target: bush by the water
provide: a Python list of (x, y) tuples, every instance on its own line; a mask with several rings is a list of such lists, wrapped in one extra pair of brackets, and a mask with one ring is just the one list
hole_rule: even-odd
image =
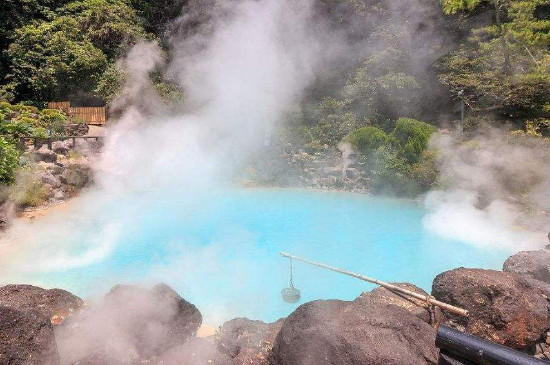
[(419, 162), (421, 160), (423, 151), (428, 147), (429, 140), (432, 134), (436, 132), (436, 128), (429, 124), (416, 120), (408, 118), (399, 118), (391, 135), (393, 137), (399, 142), (402, 156), (406, 158), (411, 163)]
[(389, 146), (391, 142), (391, 138), (382, 130), (376, 127), (370, 126), (365, 126), (367, 127), (362, 127), (352, 132), (346, 137), (346, 141), (350, 142), (355, 149), (360, 152), (364, 154), (368, 154), (372, 153), (381, 147), (385, 146)]
[(402, 195), (412, 195), (423, 192), (433, 187), (437, 180), (438, 174), (435, 162), (436, 158), (435, 152), (428, 150), (429, 139), (436, 130), (432, 125), (417, 120), (406, 118), (398, 118), (393, 131), (389, 135), (379, 128), (371, 126), (362, 127), (352, 132), (345, 138), (360, 153), (360, 157), (371, 179), (371, 186), (375, 191), (396, 193)]

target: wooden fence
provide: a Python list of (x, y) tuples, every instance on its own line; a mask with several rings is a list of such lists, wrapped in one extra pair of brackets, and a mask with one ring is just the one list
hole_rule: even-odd
[(88, 124), (93, 125), (102, 125), (106, 124), (106, 107), (71, 107), (69, 102), (48, 102), (48, 108), (53, 109), (57, 109), (62, 111), (66, 113), (70, 117), (82, 120)]
[(83, 120), (88, 124), (95, 125), (104, 125), (106, 122), (106, 112), (105, 107), (70, 107), (70, 115), (75, 118)]

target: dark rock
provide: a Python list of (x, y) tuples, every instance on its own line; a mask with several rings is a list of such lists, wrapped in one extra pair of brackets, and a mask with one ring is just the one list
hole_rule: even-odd
[[(192, 338), (184, 344), (171, 349), (161, 355), (154, 363), (156, 365), (227, 365), (237, 364), (235, 361), (225, 354), (219, 351), (213, 340), (200, 338)], [(238, 364), (246, 364), (243, 362), (239, 362)]]
[(470, 333), (497, 343), (518, 349), (530, 349), (550, 327), (550, 305), (541, 289), (534, 286), (521, 276), (517, 274), (488, 270), (459, 268), (439, 274), (434, 280), (431, 294), (440, 300), (469, 310), (469, 318), (448, 315), (457, 326), (463, 326)]
[(4, 306), (0, 306), (0, 364), (5, 365), (57, 365), (59, 364), (54, 333), (52, 326), (48, 318), (43, 316), (38, 311), (24, 311)]
[(277, 365), (324, 364), (354, 365), (359, 364), (386, 365), (411, 365), (436, 364), (438, 352), (435, 346), (435, 329), (408, 311), (396, 305), (378, 303), (371, 301), (358, 300), (351, 302), (330, 300), (309, 302), (297, 308), (285, 321), (276, 339), (273, 351), (273, 363)]
[(37, 162), (41, 162), (41, 161), (49, 163), (55, 163), (57, 160), (57, 156), (55, 152), (49, 149), (47, 145), (43, 145), (43, 146), (33, 152), (34, 160)]
[(56, 329), (61, 358), (64, 363), (70, 363), (90, 356), (99, 349), (105, 349), (111, 363), (124, 363), (129, 359), (141, 358), (146, 359), (157, 356), (171, 348), (182, 344), (195, 335), (202, 321), (202, 316), (195, 306), (187, 302), (168, 286), (160, 283), (150, 290), (128, 285), (119, 285), (114, 287), (105, 297), (102, 303), (96, 306), (91, 306)]
[(24, 311), (36, 311), (45, 317), (51, 320), (53, 324), (58, 324), (78, 310), (82, 307), (83, 301), (74, 295), (64, 290), (58, 289), (52, 289), (48, 290), (30, 285), (7, 285), (0, 288), (0, 305)]
[(70, 123), (65, 125), (64, 129), (67, 136), (83, 136), (87, 134), (89, 130), (89, 126), (85, 123)]
[(283, 320), (268, 324), (261, 321), (246, 319), (248, 318), (237, 318), (224, 323), (217, 338), (218, 347), (221, 352), (234, 359), (240, 364), (259, 365), (264, 364), (268, 364), (269, 357), (276, 337), (282, 325)]
[(75, 163), (70, 165), (65, 169), (61, 175), (61, 181), (65, 184), (71, 185), (77, 188), (82, 188), (86, 186), (91, 180), (91, 169), (86, 164), (80, 163)]
[(511, 256), (504, 262), (503, 271), (515, 273), (538, 280), (545, 282), (550, 284), (550, 250), (543, 249), (536, 251), (523, 251)]
[(43, 184), (47, 184), (53, 187), (54, 188), (59, 188), (61, 185), (61, 181), (57, 178), (51, 173), (47, 171), (46, 171), (39, 174), (39, 178), (40, 180)]
[(68, 142), (64, 141), (56, 141), (52, 143), (52, 148), (55, 153), (60, 154), (66, 155), (68, 153), (69, 149), (69, 147)]
[[(119, 311), (119, 316), (115, 319), (118, 324), (127, 329), (126, 333), (134, 336), (135, 343), (140, 344), (139, 350), (146, 355), (153, 355), (158, 354), (170, 348), (183, 343), (189, 338), (194, 336), (202, 323), (202, 315), (196, 307), (179, 296), (175, 291), (165, 284), (158, 284), (151, 290), (142, 289), (134, 286), (122, 285), (115, 286), (105, 297), (105, 305)], [(138, 311), (128, 312), (128, 304)]]
[[(379, 287), (370, 292), (363, 293), (356, 301), (370, 301), (381, 304), (392, 304), (405, 309), (425, 322), (431, 324), (444, 322), (445, 318), (442, 312), (438, 307), (432, 309), (425, 301), (394, 292), (391, 291), (382, 287)], [(392, 283), (392, 284), (408, 290), (422, 295), (429, 296), (428, 293), (412, 284), (408, 283)]]

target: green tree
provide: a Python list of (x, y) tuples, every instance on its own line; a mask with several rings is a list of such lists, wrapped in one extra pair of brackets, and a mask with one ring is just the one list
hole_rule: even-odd
[(399, 143), (400, 149), (400, 154), (410, 163), (415, 163), (420, 161), (422, 157), (422, 154), (428, 147), (429, 140), (432, 134), (436, 132), (436, 128), (430, 124), (407, 118), (399, 118), (395, 128), (391, 135)]
[(443, 69), (440, 79), (455, 94), (464, 89), (464, 100), (476, 114), (493, 113), (502, 119), (511, 119), (546, 118), (550, 117), (550, 57), (549, 49), (550, 20), (536, 16), (539, 8), (550, 5), (549, 0), (487, 1), (471, 1), (443, 0), (443, 7), (449, 13), (472, 9), (484, 2), (494, 5), (495, 19), (493, 24), (473, 30), (469, 39), (456, 51), (442, 59)]
[(347, 141), (358, 151), (366, 155), (374, 152), (381, 147), (385, 146), (389, 146), (391, 142), (391, 138), (382, 130), (376, 127), (370, 126), (365, 126), (367, 127), (362, 127), (350, 133), (345, 139)]
[(148, 37), (143, 28), (143, 22), (127, 0), (76, 0), (60, 8), (54, 13), (49, 13), (47, 19), (33, 22), (16, 30), (11, 44), (7, 52), (10, 62), (9, 82), (11, 88), (19, 100), (47, 101), (57, 97), (65, 97), (77, 92), (94, 93), (103, 75), (121, 54), (140, 39)]

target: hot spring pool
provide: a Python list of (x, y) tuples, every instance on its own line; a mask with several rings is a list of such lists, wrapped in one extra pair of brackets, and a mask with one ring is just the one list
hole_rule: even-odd
[[(229, 318), (245, 316), (266, 321), (272, 321), (287, 315), (303, 302), (323, 298), (353, 299), (363, 291), (372, 289), (373, 285), (298, 262), (294, 264), (295, 284), (302, 292), (302, 300), (295, 305), (285, 304), (280, 297), (280, 290), (288, 285), (288, 260), (280, 257), (277, 252), (284, 251), (388, 281), (413, 283), (429, 291), (433, 277), (444, 270), (461, 266), (499, 269), (509, 252), (481, 249), (459, 242), (442, 239), (427, 232), (422, 225), (423, 207), (415, 202), (346, 193), (283, 189), (236, 189), (216, 192), (194, 197), (173, 195), (171, 199), (156, 199), (152, 196), (141, 195), (86, 208), (86, 204), (65, 214), (65, 221), (79, 229), (77, 233), (52, 233), (56, 240), (66, 241), (62, 247), (48, 252), (51, 265), (36, 261), (36, 270), (9, 279), (52, 287), (60, 287), (86, 298), (104, 292), (117, 283), (144, 282), (148, 284), (165, 281), (201, 310), (207, 323), (216, 325)], [(85, 209), (96, 211), (93, 219), (83, 218), (92, 214)], [(46, 230), (41, 237), (49, 237)]]

